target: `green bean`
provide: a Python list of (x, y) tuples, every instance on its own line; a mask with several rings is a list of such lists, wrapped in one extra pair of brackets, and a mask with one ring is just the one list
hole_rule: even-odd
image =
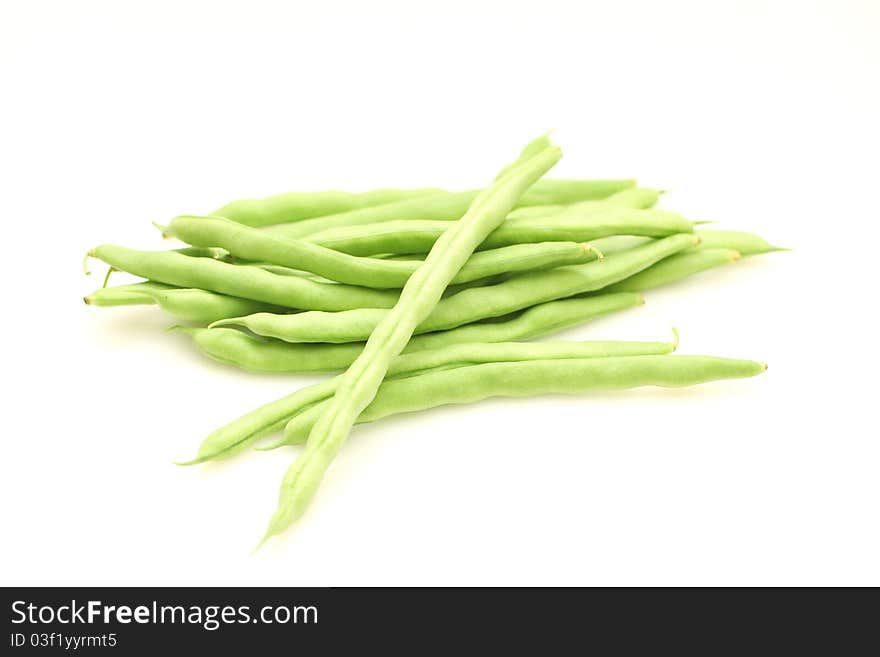
[(101, 307), (108, 307), (134, 305), (152, 305), (156, 303), (150, 292), (157, 289), (166, 289), (171, 287), (151, 281), (143, 281), (138, 283), (100, 288), (87, 295), (83, 299), (86, 304)]
[(632, 186), (628, 188), (623, 189), (603, 199), (594, 201), (594, 203), (601, 203), (618, 207), (634, 209), (649, 209), (655, 206), (664, 192), (658, 189)]
[[(695, 244), (698, 239), (692, 234), (679, 234), (651, 242), (642, 246), (606, 257), (604, 261), (557, 268), (553, 270), (515, 275), (496, 285), (467, 289), (441, 300), (429, 317), (416, 328), (417, 333), (447, 329), (491, 317), (498, 317), (540, 303), (600, 289), (627, 278), (663, 259)], [(347, 342), (364, 340), (389, 312), (380, 309), (363, 308), (338, 313), (306, 312), (291, 316), (262, 313), (219, 321), (211, 326), (240, 325), (259, 335), (278, 338), (290, 342)]]
[(784, 248), (772, 245), (762, 238), (756, 235), (740, 231), (719, 230), (711, 229), (700, 229), (697, 233), (701, 239), (701, 243), (697, 248), (704, 249), (717, 248), (734, 249), (744, 256), (748, 256), (788, 250)]
[(227, 261), (228, 259), (228, 253), (221, 249), (210, 247), (204, 247), (191, 246), (173, 250), (173, 252), (187, 256), (203, 258), (209, 258)]
[(713, 248), (680, 253), (673, 255), (630, 277), (613, 285), (603, 288), (603, 292), (643, 291), (678, 281), (684, 278), (711, 268), (731, 263), (739, 260), (741, 256), (739, 252), (731, 249)]
[(361, 412), (372, 401), (392, 361), (402, 352), (417, 326), (425, 320), (438, 303), (446, 287), (486, 236), (501, 223), (525, 191), (530, 187), (560, 159), (561, 151), (556, 147), (551, 147), (521, 161), (477, 195), (463, 216), (439, 238), (423, 264), (408, 280), (401, 293), (399, 301), (373, 329), (362, 352), (339, 380), (336, 392), (327, 405), (326, 411), (313, 427), (303, 453), (285, 474), (278, 507), (269, 524), (264, 540), (277, 533), (301, 516), (316, 491), (325, 472), (340, 449)]
[[(395, 220), (433, 220), (448, 221), (460, 219), (480, 190), (461, 192), (440, 192), (422, 197), (404, 200), (379, 206), (370, 207), (289, 223), (267, 226), (265, 230), (278, 233), (293, 238), (298, 238), (332, 228), (360, 225)], [(635, 186), (634, 180), (563, 180), (540, 180), (520, 198), (520, 206), (567, 204), (588, 200), (603, 199), (617, 192)]]
[[(573, 298), (536, 305), (502, 321), (482, 322), (470, 324), (446, 331), (441, 331), (414, 336), (404, 350), (404, 354), (468, 342), (502, 342), (534, 338), (642, 304), (643, 296), (633, 293), (599, 295), (583, 298)], [(304, 343), (294, 344), (276, 340), (263, 340), (234, 329), (180, 327), (206, 355), (218, 361), (253, 372), (294, 373), (322, 372), (340, 370), (349, 366), (362, 351), (363, 342), (337, 344), (317, 343)]]
[[(228, 218), (242, 224), (256, 227), (297, 221), (372, 207), (386, 205), (433, 195), (450, 193), (436, 188), (425, 188), (421, 189), (382, 189), (359, 193), (344, 192), (335, 190), (316, 192), (289, 192), (258, 199), (242, 199), (231, 202), (211, 214)], [(527, 157), (550, 146), (549, 138), (545, 135), (532, 141), (523, 150), (520, 157)], [(551, 184), (542, 194), (552, 194), (555, 188)], [(570, 184), (561, 186), (566, 188), (574, 186)]]
[(283, 308), (276, 306), (238, 297), (220, 294), (201, 289), (185, 288), (173, 288), (164, 290), (156, 290), (150, 293), (153, 298), (162, 310), (174, 316), (179, 320), (201, 324), (209, 324), (216, 321), (234, 316), (242, 312), (284, 312)]
[[(627, 207), (635, 209), (647, 209), (656, 205), (662, 192), (654, 189), (637, 187), (633, 187), (616, 193), (600, 201), (595, 202), (610, 203), (622, 207)], [(566, 210), (571, 206), (555, 204), (557, 205), (539, 205), (516, 208), (508, 214), (507, 219), (531, 219), (551, 216)]]
[[(548, 217), (511, 219), (505, 222), (484, 240), (477, 250), (490, 249), (517, 244), (551, 241), (565, 241), (586, 242), (611, 235), (639, 235), (657, 237), (692, 231), (692, 224), (677, 214), (657, 209), (636, 209), (598, 204), (576, 204)], [(427, 253), (441, 234), (448, 228), (449, 222), (411, 220), (338, 228), (307, 236), (303, 239), (336, 251), (359, 256), (368, 256), (383, 253)]]
[[(572, 394), (604, 390), (618, 390), (645, 386), (684, 387), (716, 380), (751, 377), (764, 372), (767, 366), (760, 362), (703, 356), (643, 355), (617, 357), (489, 363), (429, 372), (406, 378), (385, 381), (370, 405), (359, 416), (357, 423), (371, 422), (392, 415), (427, 409), (443, 405), (471, 403), (492, 397), (519, 397), (546, 394)], [(330, 403), (319, 402), (292, 418), (285, 428), (284, 439), (285, 444), (302, 443)]]
[(194, 258), (170, 251), (139, 251), (111, 245), (102, 245), (91, 251), (90, 255), (102, 260), (116, 269), (156, 281), (181, 287), (202, 289), (285, 307), (304, 309), (337, 310), (357, 308), (391, 308), (398, 297), (396, 291), (386, 291), (339, 284), (322, 284), (295, 276), (282, 276), (268, 272), (257, 267), (239, 266), (208, 258)]
[(157, 305), (164, 311), (183, 321), (207, 324), (223, 319), (238, 316), (244, 313), (269, 312), (285, 312), (282, 307), (216, 293), (205, 290), (192, 288), (179, 288), (152, 281), (146, 281), (138, 283), (98, 289), (85, 297), (84, 301), (88, 304), (103, 307), (127, 305)]
[(289, 192), (262, 198), (252, 198), (236, 200), (218, 209), (210, 214), (227, 218), (241, 224), (256, 227), (295, 221), (399, 202), (405, 200), (423, 198), (443, 191), (438, 189), (424, 188), (422, 189), (380, 189), (362, 193), (353, 193), (333, 190), (318, 192)]
[[(389, 366), (386, 379), (425, 373), (430, 370), (460, 367), (480, 363), (537, 360), (558, 360), (658, 354), (666, 354), (676, 350), (677, 336), (675, 342), (554, 342), (532, 343), (509, 342), (493, 343), (469, 343), (431, 350), (425, 350), (399, 356)], [(238, 453), (243, 443), (248, 443), (272, 430), (279, 429), (295, 415), (335, 394), (341, 377), (336, 378), (300, 389), (292, 394), (263, 406), (211, 433), (200, 445), (196, 458), (184, 464), (189, 465)], [(283, 439), (275, 447), (287, 443)]]
[[(192, 245), (221, 247), (235, 256), (250, 261), (263, 261), (311, 272), (335, 281), (374, 288), (401, 288), (421, 263), (417, 261), (395, 261), (353, 256), (300, 240), (294, 240), (274, 235), (218, 217), (203, 217), (181, 216), (173, 219), (167, 229), (168, 233)], [(524, 271), (585, 262), (592, 259), (587, 246), (571, 242), (547, 242), (533, 245), (519, 244), (474, 254), (455, 277), (452, 283), (464, 283), (507, 272)]]
[[(626, 251), (651, 243), (655, 239), (650, 237), (625, 235), (615, 235), (594, 240), (591, 243), (595, 250), (604, 254), (609, 255)], [(698, 244), (690, 249), (699, 248)]]
[(556, 204), (554, 205), (539, 205), (516, 208), (507, 215), (507, 220), (518, 219), (524, 219), (545, 218), (556, 214), (568, 208), (570, 206)]
[[(693, 232), (701, 239), (699, 244), (687, 250), (688, 252), (700, 250), (717, 249), (725, 249), (737, 251), (744, 256), (757, 255), (777, 251), (785, 251), (789, 249), (771, 245), (762, 238), (753, 234), (737, 231), (706, 229), (700, 229)], [(607, 255), (616, 253), (643, 245), (651, 241), (652, 238), (621, 235), (593, 240), (590, 245), (597, 251)]]

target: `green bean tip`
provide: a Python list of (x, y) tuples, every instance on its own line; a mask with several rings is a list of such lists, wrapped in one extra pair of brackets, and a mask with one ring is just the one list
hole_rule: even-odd
[(163, 239), (169, 239), (172, 237), (169, 231), (169, 226), (163, 225), (155, 221), (151, 222), (153, 226), (160, 230)]
[(680, 338), (678, 330), (673, 325), (672, 331), (674, 338), (671, 351), (675, 352), (679, 346)]
[(235, 318), (225, 318), (217, 320), (209, 324), (208, 329), (213, 328), (231, 325), (241, 324), (242, 317), (237, 317)]
[(283, 439), (277, 441), (266, 445), (254, 447), (255, 451), (270, 451), (284, 446), (288, 443)]
[(210, 459), (210, 457), (198, 456), (188, 461), (180, 462), (173, 462), (172, 461), (173, 465), (184, 467), (182, 466), (190, 466), (199, 464), (204, 462)]
[(258, 552), (262, 547), (274, 534), (270, 528), (251, 552), (250, 555), (252, 556)]
[(83, 300), (86, 305), (91, 305), (94, 303), (94, 299), (93, 295), (88, 295), (83, 297)]

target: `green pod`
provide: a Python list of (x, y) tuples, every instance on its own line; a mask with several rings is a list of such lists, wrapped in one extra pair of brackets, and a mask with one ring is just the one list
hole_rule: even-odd
[[(266, 263), (307, 271), (333, 281), (375, 288), (401, 288), (420, 265), (421, 261), (386, 260), (349, 255), (301, 240), (293, 240), (241, 225), (223, 218), (182, 216), (174, 218), (167, 228), (169, 233), (190, 244), (204, 246), (217, 246), (246, 261)], [(589, 261), (595, 257), (584, 245), (571, 242), (548, 242), (532, 245), (515, 245), (474, 254), (452, 280), (454, 284), (464, 283), (504, 273), (547, 268)]]
[(655, 239), (650, 237), (623, 235), (616, 235), (598, 239), (590, 242), (590, 245), (597, 251), (605, 255), (609, 255), (622, 252), (651, 243)]
[(208, 324), (223, 319), (240, 315), (243, 312), (284, 312), (284, 308), (246, 299), (216, 293), (201, 289), (185, 288), (172, 288), (161, 290), (155, 290), (150, 293), (156, 304), (164, 311), (172, 315), (181, 321), (203, 324)]
[(538, 205), (516, 208), (507, 215), (507, 220), (518, 219), (530, 219), (546, 217), (556, 214), (566, 209), (569, 206), (561, 205)]
[(711, 248), (685, 252), (673, 255), (622, 281), (603, 289), (603, 292), (633, 292), (644, 291), (664, 285), (676, 282), (693, 275), (712, 268), (732, 263), (740, 259), (740, 252), (731, 249), (717, 248)]
[[(430, 220), (449, 221), (459, 219), (467, 210), (472, 201), (476, 198), (480, 190), (471, 190), (463, 192), (440, 192), (426, 196), (309, 219), (266, 227), (266, 231), (276, 231), (288, 237), (299, 238), (332, 228), (361, 225), (394, 220)], [(570, 204), (581, 201), (602, 199), (636, 184), (633, 180), (550, 180), (539, 181), (519, 199), (518, 206)]]
[(94, 305), (100, 307), (109, 307), (135, 305), (152, 305), (156, 303), (150, 292), (163, 289), (171, 289), (171, 287), (154, 281), (144, 281), (138, 283), (100, 288), (85, 296), (83, 301), (88, 305)]
[(360, 193), (355, 193), (333, 190), (317, 192), (289, 192), (262, 198), (252, 198), (236, 200), (221, 207), (211, 214), (229, 219), (248, 226), (257, 227), (297, 221), (408, 200), (426, 197), (443, 191), (435, 188), (424, 188), (420, 189), (381, 189)]
[[(429, 371), (490, 362), (511, 362), (544, 359), (601, 358), (605, 357), (664, 354), (674, 351), (678, 342), (634, 342), (596, 341), (592, 342), (554, 342), (532, 343), (509, 342), (495, 343), (470, 343), (400, 355), (394, 360), (387, 371), (386, 379), (423, 373)], [(233, 455), (253, 439), (282, 428), (295, 415), (335, 394), (340, 378), (336, 378), (303, 388), (290, 395), (265, 405), (212, 432), (200, 445), (196, 458), (186, 463), (188, 465)]]
[[(701, 356), (644, 355), (620, 357), (490, 363), (430, 372), (403, 379), (394, 379), (383, 382), (372, 402), (359, 416), (357, 423), (370, 422), (396, 414), (418, 411), (443, 405), (472, 403), (493, 397), (523, 397), (547, 394), (575, 394), (605, 390), (617, 390), (649, 386), (676, 388), (695, 385), (717, 380), (751, 377), (765, 372), (767, 365), (754, 361)], [(320, 402), (296, 416), (285, 426), (284, 441), (288, 444), (301, 443), (307, 438), (312, 425), (325, 409), (327, 402)]]
[[(606, 257), (604, 261), (563, 267), (547, 271), (515, 275), (496, 285), (470, 288), (441, 300), (427, 318), (416, 328), (416, 333), (444, 330), (490, 317), (499, 317), (541, 303), (601, 289), (627, 278), (663, 259), (696, 244), (697, 238), (692, 234), (680, 234), (657, 240), (640, 247)], [(291, 316), (262, 313), (219, 321), (214, 326), (233, 325), (244, 326), (258, 335), (277, 338), (290, 342), (349, 342), (365, 340), (388, 312), (380, 309), (362, 308), (338, 313), (306, 312)]]
[(696, 249), (713, 249), (717, 248), (737, 250), (742, 256), (758, 255), (778, 251), (784, 251), (789, 250), (772, 245), (758, 235), (740, 231), (708, 229), (701, 229), (695, 232), (702, 239)]
[[(574, 204), (548, 217), (528, 217), (506, 221), (488, 236), (477, 249), (482, 250), (518, 244), (552, 241), (588, 242), (612, 235), (638, 235), (650, 237), (660, 237), (692, 231), (692, 223), (674, 213), (656, 209), (636, 209), (605, 204)], [(364, 256), (388, 253), (427, 253), (448, 226), (448, 222), (426, 221), (389, 221), (384, 223), (339, 228), (307, 236), (305, 240), (334, 250), (353, 255)]]
[(401, 353), (417, 328), (437, 305), (450, 282), (492, 230), (500, 225), (525, 192), (563, 156), (559, 147), (551, 146), (532, 156), (520, 157), (520, 161), (476, 196), (461, 219), (455, 222), (441, 235), (423, 263), (413, 274), (402, 289), (399, 300), (376, 325), (371, 332), (362, 352), (341, 377), (337, 392), (328, 402), (327, 412), (314, 424), (306, 449), (283, 476), (278, 504), (262, 541), (276, 534), (302, 515), (316, 492), (324, 474), (348, 436), (360, 413), (371, 401), (382, 382), (392, 361)]
[(360, 308), (391, 308), (399, 297), (396, 291), (387, 291), (340, 284), (324, 284), (296, 276), (277, 275), (257, 267), (235, 265), (211, 258), (196, 258), (169, 251), (140, 251), (112, 245), (103, 245), (91, 250), (90, 255), (104, 261), (113, 268), (156, 281), (185, 288), (197, 288), (289, 308), (327, 310), (338, 310)]
[[(616, 193), (600, 201), (591, 201), (595, 203), (611, 204), (616, 206), (637, 209), (647, 209), (655, 206), (663, 192), (649, 188), (633, 187)], [(532, 219), (551, 216), (566, 210), (571, 206), (559, 204), (555, 205), (537, 205), (517, 208), (507, 215), (508, 220), (515, 219)]]
[[(483, 322), (462, 326), (452, 330), (429, 333), (412, 337), (403, 353), (439, 348), (466, 342), (487, 343), (528, 339), (545, 335), (613, 313), (643, 304), (643, 296), (633, 293), (619, 293), (567, 299), (536, 305), (501, 321)], [(180, 327), (206, 355), (218, 361), (252, 372), (281, 373), (307, 373), (345, 370), (363, 350), (363, 342), (332, 344), (325, 342), (295, 344), (276, 340), (263, 340), (234, 329), (220, 328), (205, 329)]]

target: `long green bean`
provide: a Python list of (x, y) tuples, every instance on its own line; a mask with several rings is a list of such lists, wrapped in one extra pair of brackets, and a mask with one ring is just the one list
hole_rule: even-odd
[[(695, 244), (698, 239), (692, 234), (680, 234), (657, 240), (636, 248), (608, 256), (604, 261), (563, 267), (547, 271), (515, 275), (496, 285), (466, 289), (442, 300), (425, 320), (417, 327), (416, 332), (421, 333), (452, 328), (490, 317), (498, 317), (540, 303), (600, 289), (629, 277), (663, 259)], [(364, 340), (388, 313), (380, 309), (362, 308), (338, 313), (306, 312), (295, 315), (278, 315), (262, 313), (220, 321), (211, 326), (240, 325), (259, 335), (278, 338), (290, 342), (348, 342)]]
[[(181, 216), (172, 220), (165, 231), (192, 245), (221, 247), (233, 255), (248, 261), (269, 262), (314, 273), (334, 281), (374, 288), (401, 288), (420, 265), (419, 261), (386, 260), (354, 256), (304, 241), (277, 236), (218, 217), (201, 217)], [(518, 244), (474, 254), (453, 279), (453, 283), (464, 283), (504, 273), (525, 271), (586, 262), (595, 257), (587, 245), (570, 242), (546, 242), (526, 245)]]
[(314, 424), (304, 451), (287, 472), (282, 482), (279, 504), (270, 521), (264, 540), (279, 532), (302, 515), (316, 491), (325, 472), (340, 449), (361, 412), (372, 401), (392, 362), (402, 351), (418, 326), (425, 320), (438, 303), (448, 284), (487, 235), (500, 224), (526, 190), (531, 186), (559, 160), (562, 152), (556, 147), (551, 147), (525, 159), (498, 178), (475, 198), (463, 216), (439, 238), (423, 264), (409, 279), (401, 292), (399, 301), (372, 330), (363, 351), (340, 378), (335, 395), (328, 401), (326, 411)]
[(355, 193), (333, 190), (317, 192), (289, 192), (262, 198), (252, 198), (240, 199), (227, 204), (210, 214), (227, 218), (241, 224), (256, 227), (296, 221), (400, 202), (407, 200), (425, 198), (444, 191), (436, 188), (423, 188), (421, 189), (380, 189), (367, 192)]
[[(477, 197), (479, 189), (463, 192), (440, 192), (426, 196), (309, 219), (265, 227), (269, 231), (276, 231), (288, 237), (298, 238), (335, 227), (360, 225), (393, 220), (456, 220), (463, 215), (472, 201)], [(603, 199), (617, 192), (635, 186), (635, 180), (559, 180), (538, 181), (520, 200), (521, 206), (568, 204), (585, 200)]]
[[(451, 368), (482, 363), (554, 359), (554, 360), (666, 354), (676, 350), (677, 336), (675, 342), (624, 342), (616, 341), (523, 343), (519, 342), (479, 343), (467, 343), (436, 349), (400, 355), (389, 366), (386, 379), (425, 373), (432, 370)], [(341, 377), (331, 379), (299, 390), (292, 394), (263, 406), (211, 433), (201, 444), (195, 459), (184, 464), (189, 465), (228, 456), (238, 452), (244, 444), (264, 435), (309, 407), (330, 398), (336, 391)], [(283, 438), (275, 447), (287, 443)]]
[(257, 267), (236, 265), (209, 258), (196, 258), (169, 251), (140, 251), (112, 245), (102, 245), (90, 251), (90, 255), (102, 260), (116, 269), (156, 281), (185, 288), (197, 288), (289, 308), (331, 310), (362, 308), (391, 308), (397, 300), (397, 292), (337, 284), (323, 284), (300, 277), (277, 275)]
[[(469, 324), (454, 329), (413, 336), (403, 353), (410, 353), (427, 349), (435, 349), (466, 342), (501, 342), (528, 339), (548, 334), (642, 304), (643, 297), (635, 292), (570, 298), (536, 305), (500, 321), (486, 321)], [(227, 328), (201, 328), (179, 327), (188, 334), (203, 353), (216, 360), (248, 371), (275, 373), (300, 373), (337, 371), (348, 367), (361, 352), (364, 345), (362, 341), (338, 344), (320, 343), (290, 343), (274, 339), (268, 340), (253, 337), (241, 331)]]
[[(392, 415), (431, 408), (443, 405), (471, 403), (497, 396), (518, 397), (546, 394), (572, 394), (602, 390), (618, 390), (645, 386), (684, 387), (716, 380), (751, 377), (764, 372), (767, 366), (760, 362), (704, 356), (642, 355), (617, 357), (556, 360), (533, 360), (480, 364), (429, 372), (410, 377), (385, 381), (371, 403), (357, 419), (357, 423), (371, 422)], [(292, 418), (285, 427), (283, 443), (288, 444), (302, 443), (329, 406), (329, 402), (317, 402)]]

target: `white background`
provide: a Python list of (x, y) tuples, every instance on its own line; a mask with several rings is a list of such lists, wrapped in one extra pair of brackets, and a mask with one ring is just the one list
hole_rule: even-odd
[[(876, 280), (880, 14), (871, 0), (814, 2), (372, 2), (6, 2), (0, 14), (0, 164), (4, 284), (0, 579), (3, 584), (181, 585), (548, 584), (560, 585), (879, 584)], [(648, 295), (648, 305), (564, 334), (575, 339), (666, 339), (673, 324), (682, 332), (682, 352), (754, 358), (770, 363), (766, 376), (681, 391), (651, 391), (496, 402), (433, 411), (358, 428), (332, 468), (309, 514), (295, 529), (249, 557), (275, 504), (278, 483), (294, 452), (255, 453), (222, 465), (181, 470), (171, 462), (190, 456), (210, 429), (318, 377), (251, 376), (206, 360), (182, 336), (161, 333), (172, 321), (154, 309), (95, 309), (81, 302), (104, 273), (84, 278), (79, 265), (86, 249), (102, 242), (162, 248), (150, 221), (209, 211), (231, 199), (294, 190), (430, 185), (465, 188), (484, 184), (530, 138), (552, 127), (566, 155), (554, 175), (570, 177), (637, 176), (644, 184), (670, 189), (664, 207), (758, 233), (795, 251), (753, 259)]]

